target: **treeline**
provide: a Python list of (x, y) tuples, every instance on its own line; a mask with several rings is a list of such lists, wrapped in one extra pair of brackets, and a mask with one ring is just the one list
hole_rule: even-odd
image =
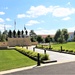
[(22, 29), (22, 31), (18, 30), (19, 31), (12, 30), (14, 31), (9, 30), (9, 31), (6, 30), (3, 32), (0, 31), (0, 42), (4, 42), (8, 40), (8, 38), (18, 38), (16, 37), (21, 38), (23, 38), (28, 35), (28, 31), (27, 30), (23, 31)]
[[(61, 29), (63, 30), (58, 29), (54, 37), (54, 41), (60, 43), (64, 43), (70, 40), (67, 39), (69, 38), (69, 34), (67, 29)], [(74, 38), (70, 41), (75, 41), (75, 30), (73, 34), (74, 36)]]
[[(63, 30), (59, 29), (58, 29), (55, 34), (54, 37), (53, 37), (49, 35), (44, 38), (40, 35), (38, 35), (33, 31), (35, 30), (32, 30), (29, 32), (29, 36), (32, 42), (36, 42), (37, 41), (39, 43), (46, 43), (55, 42), (62, 43), (67, 42), (68, 38), (69, 38), (69, 34), (67, 29), (61, 29)], [(23, 31), (22, 29), (22, 31), (18, 30), (19, 31), (12, 30), (14, 31), (9, 30), (9, 31), (6, 30), (3, 32), (0, 31), (0, 42), (7, 41), (9, 37), (10, 38), (17, 38), (17, 37), (19, 38), (23, 38), (28, 35), (28, 31), (27, 30)], [(72, 41), (75, 41), (75, 30), (74, 33), (74, 37)]]
[(37, 34), (33, 31), (35, 30), (31, 30), (29, 35), (30, 35), (31, 40), (32, 42), (36, 42), (37, 41), (39, 43), (48, 43), (52, 41), (53, 41), (53, 39), (49, 34), (46, 38), (42, 38), (42, 36), (40, 35), (35, 35)]
[[(62, 29), (58, 29), (55, 34), (54, 37), (52, 37), (49, 35), (44, 38), (43, 39), (41, 35), (36, 35), (34, 31), (32, 29), (31, 34), (31, 40), (32, 42), (37, 41), (39, 42), (37, 43), (48, 43), (53, 42), (64, 43), (68, 41), (69, 35), (68, 31), (69, 30), (65, 29), (60, 30)], [(75, 30), (74, 33), (74, 37), (72, 41), (75, 41)]]
[(19, 37), (17, 38), (25, 37), (28, 33), (28, 31), (26, 29), (24, 33), (23, 29), (22, 31), (18, 30), (19, 31), (12, 30), (14, 31), (9, 30), (8, 35), (9, 38), (14, 38)]

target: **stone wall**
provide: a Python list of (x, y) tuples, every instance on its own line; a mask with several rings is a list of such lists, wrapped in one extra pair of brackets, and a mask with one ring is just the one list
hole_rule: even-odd
[(7, 47), (8, 43), (9, 42), (0, 42), (0, 47)]
[(20, 46), (26, 46), (37, 45), (39, 43), (35, 42), (31, 42), (30, 38), (28, 37), (24, 37), (26, 38), (8, 38), (8, 42), (0, 42), (0, 48), (7, 47), (7, 46), (11, 47)]
[(30, 38), (28, 37), (24, 38), (8, 38), (8, 46), (12, 46), (10, 47), (15, 46), (30, 46), (31, 44)]

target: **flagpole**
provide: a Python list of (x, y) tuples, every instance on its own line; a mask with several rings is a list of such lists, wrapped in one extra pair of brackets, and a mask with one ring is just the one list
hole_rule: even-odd
[(4, 25), (4, 32), (6, 30), (5, 23)]
[(14, 20), (14, 29), (16, 32), (16, 20)]
[(26, 30), (25, 24), (24, 26), (24, 30)]

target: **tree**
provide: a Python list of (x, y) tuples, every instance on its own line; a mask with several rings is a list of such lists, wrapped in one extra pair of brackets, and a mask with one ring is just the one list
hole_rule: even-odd
[(48, 35), (45, 39), (46, 44), (47, 43), (50, 43), (51, 39), (50, 35)]
[(17, 34), (18, 38), (20, 38), (20, 31), (18, 29)]
[(24, 31), (22, 29), (21, 34), (23, 38), (24, 36)]
[(5, 34), (2, 34), (1, 37), (1, 41), (4, 42), (6, 41), (6, 37)]
[(8, 39), (8, 31), (6, 29), (2, 34), (4, 37), (5, 41), (9, 40)]
[(75, 30), (74, 33), (74, 37), (73, 41), (75, 41)]
[(39, 44), (40, 43), (43, 42), (43, 38), (41, 36), (37, 36), (37, 40)]
[(60, 28), (59, 31), (58, 29), (54, 37), (55, 42), (58, 42), (58, 38), (60, 37), (62, 32), (61, 32)]
[(67, 40), (69, 36), (67, 29), (62, 29), (62, 33), (66, 42), (67, 42)]
[(36, 39), (33, 37), (31, 37), (31, 42), (36, 42)]
[(31, 30), (29, 34), (30, 37), (32, 42), (35, 42), (37, 40), (37, 36), (35, 32), (33, 31), (35, 30)]
[(25, 31), (26, 35), (28, 35), (28, 31), (27, 30)]
[(35, 36), (36, 36), (36, 32), (35, 34), (34, 30), (31, 30), (29, 34), (29, 36), (32, 36), (30, 37)]
[(13, 30), (13, 37), (16, 38), (16, 32), (17, 31)]
[(1, 30), (0, 32), (0, 42), (1, 40)]
[(75, 35), (75, 30), (74, 32), (74, 37)]
[(61, 34), (59, 38), (58, 37), (58, 42), (61, 43), (65, 42), (64, 41), (64, 38), (62, 34)]
[(9, 38), (12, 38), (12, 32), (13, 31), (9, 30), (8, 35)]

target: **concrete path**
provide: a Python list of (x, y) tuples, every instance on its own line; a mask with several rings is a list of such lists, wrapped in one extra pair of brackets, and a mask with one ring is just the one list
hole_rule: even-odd
[[(66, 62), (75, 61), (75, 55), (68, 54), (56, 52), (51, 51), (47, 51), (46, 51), (48, 55), (49, 53), (50, 59), (51, 60), (57, 60), (57, 62)], [(44, 50), (40, 49), (35, 49), (36, 52), (40, 53), (44, 53)], [(33, 50), (33, 47), (36, 47), (34, 46), (29, 47), (30, 50)]]

